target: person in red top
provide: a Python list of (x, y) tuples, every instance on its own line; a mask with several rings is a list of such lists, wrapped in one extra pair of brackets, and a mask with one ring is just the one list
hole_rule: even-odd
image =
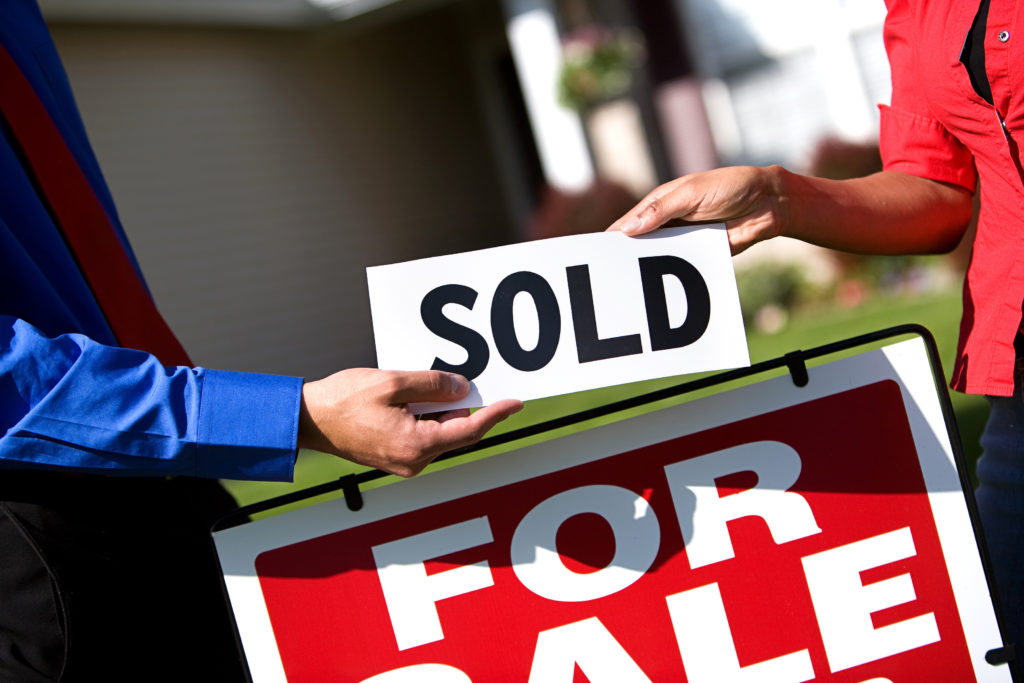
[(724, 221), (734, 255), (760, 241), (781, 235), (844, 251), (878, 254), (941, 253), (957, 246), (973, 216), (973, 195), (980, 189), (980, 216), (964, 290), (963, 316), (952, 388), (989, 397), (992, 409), (982, 442), (977, 498), (1008, 632), (1008, 643), (1024, 644), (1024, 501), (1024, 404), (1018, 351), (1024, 295), (1024, 185), (1020, 144), (1024, 142), (1024, 69), (1017, 69), (1016, 45), (1024, 46), (1024, 14), (1013, 1), (886, 0), (885, 42), (891, 66), (893, 91), (890, 105), (881, 107), (880, 143), (884, 170), (866, 177), (839, 181), (797, 175), (779, 167), (731, 167), (684, 176), (658, 187), (609, 228), (635, 236), (655, 229), (671, 219), (699, 222)]

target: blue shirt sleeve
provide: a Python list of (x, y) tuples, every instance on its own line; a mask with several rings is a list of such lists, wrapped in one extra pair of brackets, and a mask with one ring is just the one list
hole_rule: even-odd
[(49, 338), (24, 320), (0, 314), (0, 468), (35, 468), (137, 476), (183, 475), (216, 478), (291, 481), (295, 459), (302, 378), (161, 365), (155, 357), (144, 352), (100, 344), (79, 333)]

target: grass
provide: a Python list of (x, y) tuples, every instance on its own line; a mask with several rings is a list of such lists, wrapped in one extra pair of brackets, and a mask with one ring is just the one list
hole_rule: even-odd
[[(772, 359), (794, 350), (811, 348), (901, 324), (916, 323), (926, 327), (936, 339), (943, 369), (947, 377), (955, 354), (961, 304), (959, 290), (925, 295), (909, 295), (889, 298), (877, 297), (855, 308), (810, 308), (795, 314), (784, 329), (772, 335), (748, 330), (748, 342), (752, 363)], [(524, 410), (497, 428), (494, 434), (530, 425), (552, 418), (679, 383), (689, 378), (675, 377), (596, 390), (529, 402)], [(319, 453), (301, 452), (297, 462), (294, 483), (281, 483), (229, 481), (224, 483), (240, 503), (244, 505), (330, 481), (360, 469), (343, 460)], [(988, 412), (987, 402), (983, 398), (953, 393), (953, 404), (970, 472), (979, 452), (978, 440)], [(431, 466), (436, 468), (450, 466), (462, 458)], [(501, 450), (497, 448), (476, 457), (485, 457)], [(374, 483), (386, 483), (393, 479), (388, 478)]]

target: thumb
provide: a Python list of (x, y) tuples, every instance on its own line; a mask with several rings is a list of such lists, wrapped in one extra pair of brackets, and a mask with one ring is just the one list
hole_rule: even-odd
[(435, 370), (415, 371), (401, 373), (392, 396), (393, 403), (432, 402), (450, 402), (458, 400), (464, 397), (469, 393), (470, 387), (469, 382), (462, 376), (457, 374)]

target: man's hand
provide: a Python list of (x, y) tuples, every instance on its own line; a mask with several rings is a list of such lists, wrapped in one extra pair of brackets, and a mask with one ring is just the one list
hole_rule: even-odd
[(426, 419), (419, 419), (408, 410), (407, 404), (421, 402), (450, 402), (463, 398), (469, 391), (469, 382), (459, 375), (434, 370), (407, 372), (359, 368), (341, 371), (321, 380), (304, 383), (299, 430), (299, 446), (328, 453), (400, 476), (410, 477), (418, 473), (439, 455), (450, 450), (475, 443), (498, 422), (519, 411), (523, 404), (516, 400), (504, 400), (471, 413), (467, 409), (451, 411)]

